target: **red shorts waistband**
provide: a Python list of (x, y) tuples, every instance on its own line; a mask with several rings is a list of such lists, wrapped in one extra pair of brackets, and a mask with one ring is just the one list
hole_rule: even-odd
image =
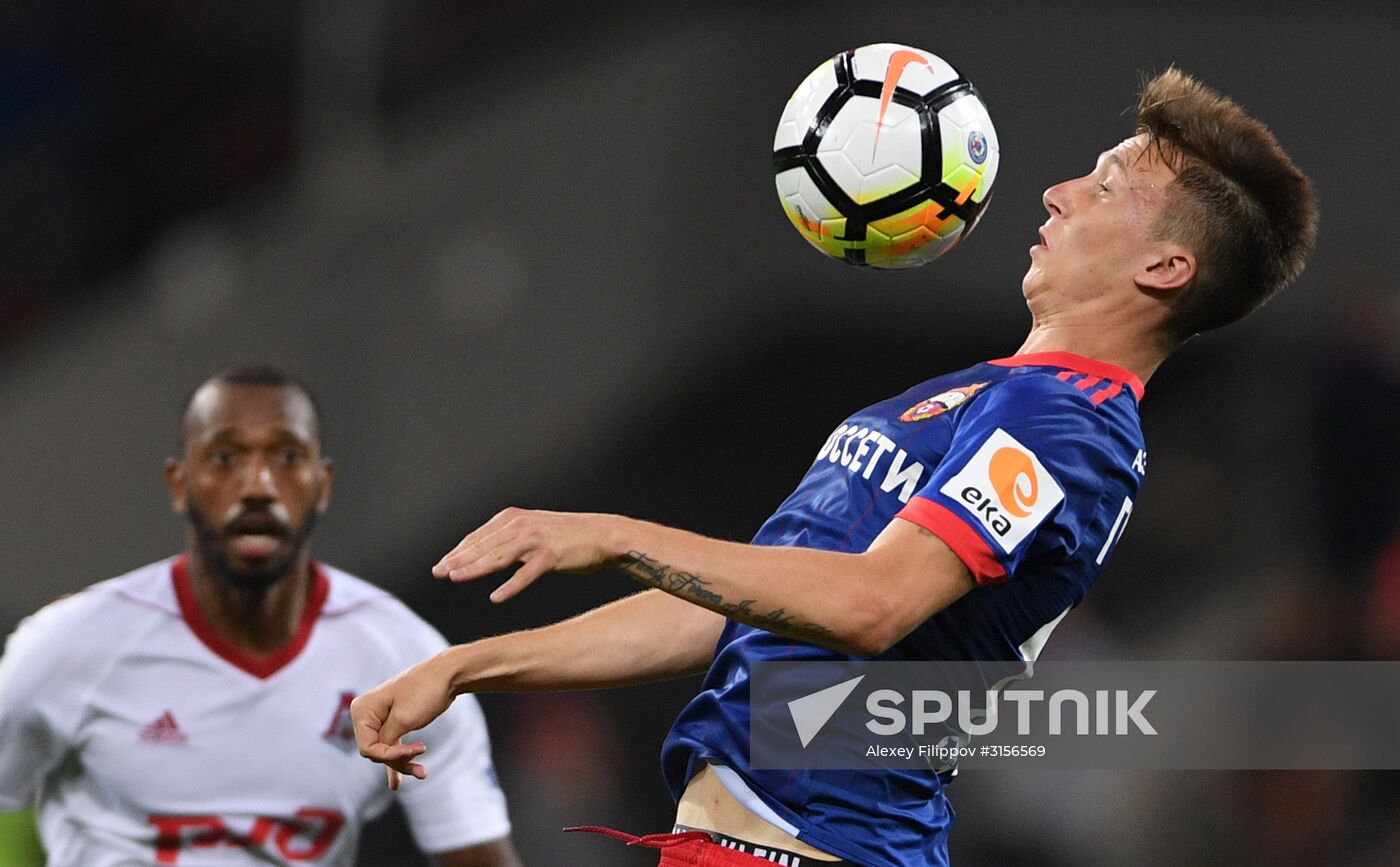
[[(580, 826), (563, 829), (567, 832), (582, 832), (602, 834), (624, 842), (630, 846), (643, 846), (660, 850), (660, 861), (658, 867), (771, 867), (775, 864), (785, 867), (840, 867), (849, 863), (818, 860), (785, 852), (769, 853), (761, 847), (732, 840), (727, 846), (714, 841), (709, 832), (694, 830), (638, 836), (598, 826)], [(754, 847), (753, 851), (765, 853), (766, 857), (731, 847), (736, 843)]]

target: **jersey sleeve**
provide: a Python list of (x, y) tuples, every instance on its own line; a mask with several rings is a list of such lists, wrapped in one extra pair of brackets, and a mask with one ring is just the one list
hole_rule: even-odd
[(979, 585), (1007, 580), (1028, 557), (1068, 558), (1086, 542), (1087, 531), (1097, 520), (1116, 446), (1107, 434), (1107, 424), (1088, 400), (1050, 377), (1026, 376), (1006, 381), (967, 408), (959, 421), (946, 455), (924, 485), (897, 516), (920, 525), (941, 539), (961, 558)]
[(30, 806), (41, 783), (66, 755), (81, 712), (80, 688), (94, 679), (87, 663), (70, 652), (74, 644), (75, 610), (88, 600), (72, 597), (51, 605), (24, 620), (6, 642), (0, 661), (0, 811), (16, 811)]
[[(511, 831), (504, 794), (498, 782), (492, 761), (489, 736), (484, 715), (476, 697), (463, 694), (446, 712), (417, 735), (429, 747), (421, 762), (428, 768), (428, 779), (421, 781), (407, 780), (398, 791), (412, 834), (421, 851), (437, 854), (506, 837)], [(424, 657), (445, 648), (447, 643), (425, 624), (435, 640), (422, 649)]]

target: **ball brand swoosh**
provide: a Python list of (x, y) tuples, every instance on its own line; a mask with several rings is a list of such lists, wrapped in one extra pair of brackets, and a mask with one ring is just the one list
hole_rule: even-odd
[[(881, 99), (875, 135), (875, 146), (877, 146), (885, 115), (890, 101), (906, 66), (912, 63), (921, 63), (933, 70), (925, 57), (917, 52), (906, 50), (899, 50), (892, 53), (889, 59), (881, 93)], [(874, 153), (872, 149), (872, 160)]]
[(988, 475), (994, 490), (1004, 510), (1011, 515), (1021, 518), (1029, 517), (1039, 495), (1037, 474), (1031, 457), (1021, 450), (1005, 446), (993, 454), (988, 464)]

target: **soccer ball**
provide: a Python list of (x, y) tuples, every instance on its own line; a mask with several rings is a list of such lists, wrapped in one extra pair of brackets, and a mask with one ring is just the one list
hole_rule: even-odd
[(945, 61), (930, 52), (884, 42), (845, 51), (819, 66), (800, 84), (785, 107), (774, 140), (776, 187), (785, 212), (804, 238), (823, 253), (850, 264), (890, 269), (923, 265), (951, 249), (971, 231), (988, 204), (999, 161), (998, 139), (986, 108), (974, 86)]

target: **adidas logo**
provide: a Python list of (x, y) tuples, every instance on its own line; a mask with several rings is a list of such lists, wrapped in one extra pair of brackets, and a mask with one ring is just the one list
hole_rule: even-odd
[(183, 744), (187, 742), (188, 738), (180, 729), (170, 710), (166, 710), (161, 716), (140, 731), (139, 736), (142, 740), (155, 743), (176, 744)]

